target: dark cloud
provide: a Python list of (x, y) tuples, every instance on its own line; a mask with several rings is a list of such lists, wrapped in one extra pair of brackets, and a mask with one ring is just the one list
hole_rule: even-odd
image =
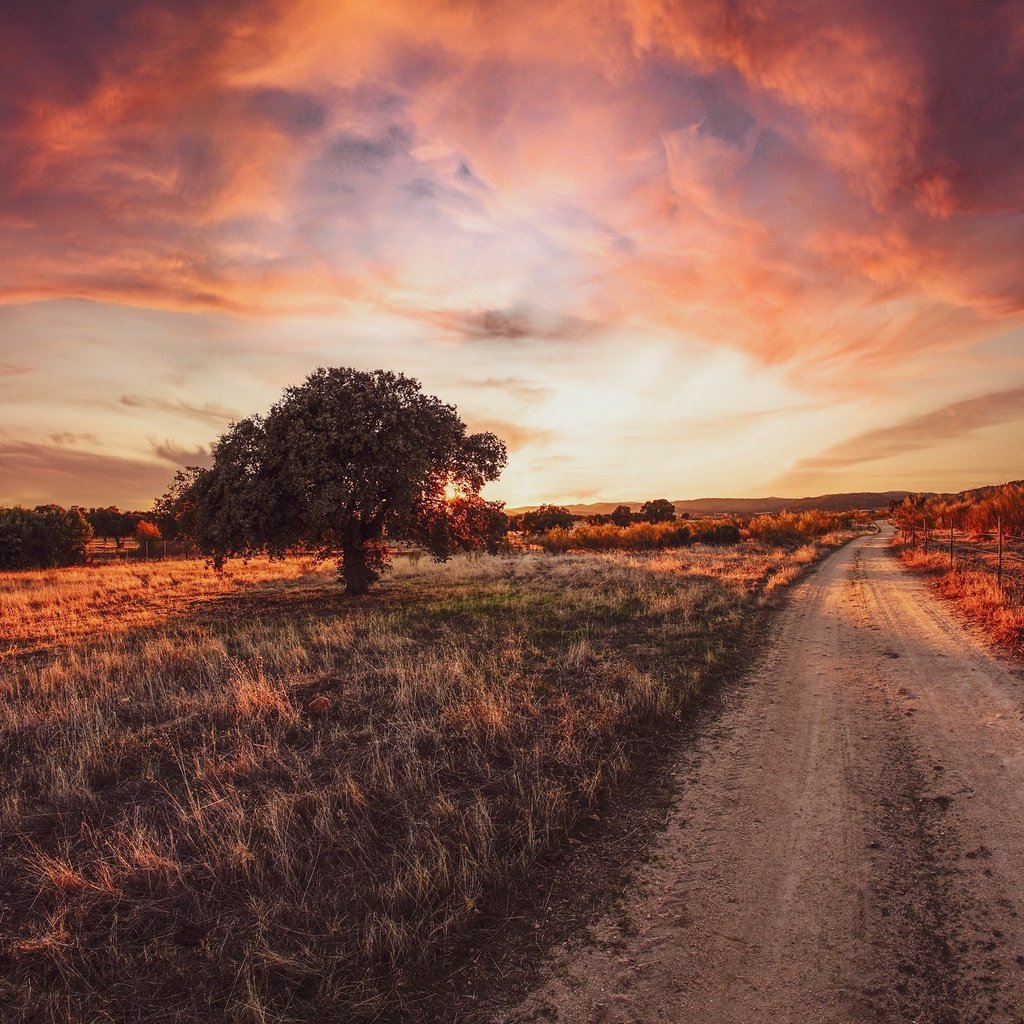
[(201, 0), (44, 0), (5, 4), (1, 18), (4, 39), (0, 49), (0, 65), (5, 77), (5, 96), (25, 114), (41, 98), (54, 102), (76, 104), (85, 101), (111, 75), (161, 72), (161, 63), (169, 60), (180, 66), (180, 74), (202, 75), (211, 56), (217, 54), (230, 36), (244, 25), (265, 24), (274, 16), (274, 5), (266, 0), (220, 0), (215, 6)]
[(326, 165), (336, 171), (343, 173), (352, 172), (371, 173), (380, 171), (388, 161), (408, 150), (411, 137), (402, 126), (392, 125), (384, 133), (374, 137), (368, 137), (354, 133), (343, 133), (335, 137), (325, 150), (324, 159)]
[[(827, 157), (853, 175), (864, 173), (875, 200), (892, 206), (908, 199), (943, 217), (956, 210), (1018, 210), (1024, 157), (1024, 51), (1021, 4), (1008, 0), (888, 3), (884, 0), (828, 0), (810, 5), (799, 0), (741, 0), (728, 4), (705, 0), (680, 5), (670, 0), (644, 0), (636, 6), (639, 24), (656, 51), (683, 55), (705, 69), (731, 69), (755, 90), (765, 90), (803, 114)], [(725, 125), (722, 112), (710, 118)]]
[(285, 134), (296, 138), (319, 132), (327, 121), (328, 108), (324, 101), (309, 93), (276, 88), (252, 89), (246, 96), (245, 105), (247, 112), (266, 119)]
[(575, 340), (580, 339), (599, 328), (597, 323), (579, 317), (553, 314), (546, 311), (524, 307), (501, 309), (425, 311), (418, 316), (470, 341)]
[(219, 426), (223, 426), (240, 418), (238, 412), (215, 403), (193, 404), (182, 401), (171, 401), (152, 397), (148, 398), (125, 394), (119, 400), (119, 404), (131, 408), (150, 409), (177, 414), (196, 420)]
[(211, 463), (211, 457), (208, 449), (204, 446), (192, 449), (184, 447), (170, 440), (159, 442), (150, 438), (150, 444), (154, 454), (161, 459), (179, 467), (194, 466), (208, 467)]
[(917, 0), (914, 20), (907, 32), (928, 65), (927, 130), (922, 135), (918, 184), (925, 189), (933, 178), (947, 183), (952, 208), (1020, 212), (1024, 172), (1024, 17), (1020, 4), (1009, 0), (937, 4)]

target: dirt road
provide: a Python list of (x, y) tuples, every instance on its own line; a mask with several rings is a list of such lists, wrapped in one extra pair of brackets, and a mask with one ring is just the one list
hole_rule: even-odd
[(800, 585), (776, 625), (774, 640), (747, 682), (725, 697), (726, 707), (665, 783), (679, 791), (664, 833), (618, 910), (554, 956), (537, 991), (499, 1020), (597, 1024), (825, 1022), (1024, 1022), (1024, 678), (988, 651), (886, 550), (887, 528), (841, 549)]

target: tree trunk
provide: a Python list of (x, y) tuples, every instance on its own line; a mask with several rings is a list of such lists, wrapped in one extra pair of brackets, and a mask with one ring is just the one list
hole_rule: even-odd
[(362, 544), (347, 544), (343, 549), (342, 574), (346, 582), (345, 592), (346, 596), (358, 596), (367, 592), (372, 579), (366, 560), (366, 554)]

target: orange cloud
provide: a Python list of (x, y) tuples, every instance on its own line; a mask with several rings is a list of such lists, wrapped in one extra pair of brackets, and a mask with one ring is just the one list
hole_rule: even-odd
[(5, 194), (0, 199), (0, 300), (11, 304), (69, 295), (153, 307), (271, 316), (352, 309), (399, 316), (457, 338), (535, 344), (596, 336), (603, 325), (679, 334), (854, 388), (882, 365), (976, 341), (1021, 321), (1024, 287), (1019, 274), (1024, 31), (1018, 5), (848, 2), (639, 0), (603, 9), (583, 0), (497, 4), (252, 0), (168, 5), (133, 0), (100, 24), (66, 3), (40, 3), (3, 15), (7, 88), (0, 123)]

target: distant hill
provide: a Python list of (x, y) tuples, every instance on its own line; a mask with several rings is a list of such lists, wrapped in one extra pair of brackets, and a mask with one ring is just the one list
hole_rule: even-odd
[[(756, 498), (707, 498), (676, 500), (674, 504), (677, 513), (704, 514), (734, 514), (743, 516), (784, 510), (801, 511), (815, 509), (830, 511), (846, 511), (855, 509), (884, 507), (894, 500), (899, 501), (912, 492), (901, 490), (881, 492), (858, 492), (798, 498), (777, 497), (773, 496)], [(585, 504), (573, 504), (566, 506), (574, 515), (585, 516), (611, 513), (618, 504), (626, 504), (637, 512), (643, 503), (635, 500), (619, 502), (600, 502)], [(525, 506), (506, 510), (513, 514), (529, 510), (538, 506)]]
[(801, 511), (813, 509), (819, 509), (827, 511), (843, 511), (884, 507), (889, 505), (891, 501), (900, 501), (911, 492), (902, 490), (881, 492), (858, 492), (817, 496), (803, 498), (787, 503), (784, 507), (793, 511)]
[[(1000, 485), (989, 485), (957, 492), (944, 493), (938, 496), (949, 499), (958, 499), (962, 501), (979, 502), (989, 497), (1002, 488), (1024, 487), (1024, 480), (1013, 480)], [(924, 495), (929, 498), (934, 495)]]

